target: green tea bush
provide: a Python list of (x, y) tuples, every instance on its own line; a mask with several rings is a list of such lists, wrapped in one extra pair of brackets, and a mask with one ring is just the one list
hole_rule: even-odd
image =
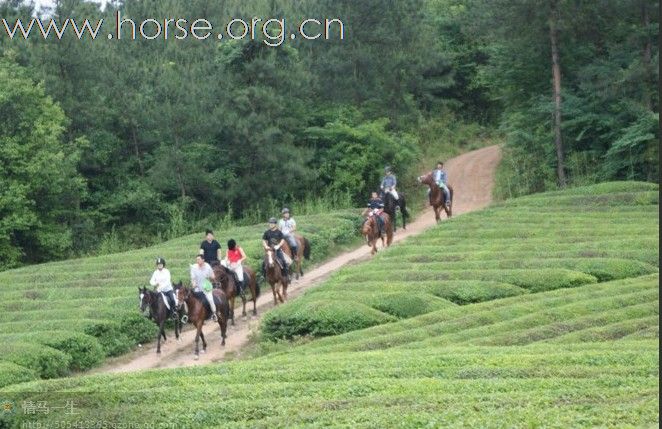
[(63, 376), (68, 373), (72, 359), (69, 355), (63, 352), (47, 346), (31, 343), (21, 343), (18, 342), (9, 344), (4, 343), (0, 345), (0, 359), (17, 364), (30, 369), (38, 376), (45, 379)]
[(10, 385), (38, 379), (38, 376), (36, 372), (26, 367), (11, 362), (0, 360), (0, 388)]
[(278, 307), (265, 315), (262, 322), (263, 337), (268, 340), (272, 340), (284, 338), (288, 339), (300, 336), (322, 336), (335, 335), (349, 331), (368, 327), (397, 320), (395, 317), (376, 310), (364, 304), (348, 301), (326, 300), (316, 300), (311, 302), (294, 302)]
[(89, 335), (78, 332), (73, 332), (69, 333), (45, 333), (34, 336), (35, 340), (50, 347), (61, 351), (71, 356), (70, 369), (76, 371), (88, 369), (100, 363), (105, 356), (103, 348), (97, 339)]
[(128, 334), (123, 331), (118, 322), (103, 321), (89, 325), (84, 329), (84, 333), (96, 338), (99, 342), (106, 356), (117, 356), (131, 350), (135, 343)]
[(474, 303), (509, 297), (528, 293), (527, 290), (511, 284), (486, 281), (449, 281), (432, 284), (426, 288), (435, 295), (460, 305), (464, 305)]

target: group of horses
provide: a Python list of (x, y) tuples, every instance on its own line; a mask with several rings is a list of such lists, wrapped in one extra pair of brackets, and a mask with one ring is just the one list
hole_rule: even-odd
[[(380, 216), (383, 221), (383, 228), (381, 232), (380, 231), (376, 215), (372, 215), (370, 209), (366, 209), (363, 214), (364, 218), (362, 229), (362, 234), (366, 241), (367, 245), (371, 247), (371, 254), (374, 255), (377, 251), (377, 243), (381, 239), (382, 248), (390, 246), (392, 242), (394, 233), (397, 228), (397, 220), (396, 216), (398, 209), (402, 215), (402, 226), (406, 231), (406, 221), (409, 215), (406, 205), (406, 197), (400, 192), (397, 199), (389, 192), (385, 192), (384, 199), (384, 208)], [(429, 203), (433, 209), (436, 221), (439, 222), (441, 218), (441, 212), (444, 211), (448, 218), (452, 216), (453, 187), (448, 185), (451, 203), (446, 204), (446, 197), (440, 186), (435, 182), (432, 172), (417, 178), (418, 182), (429, 187)]]
[[(198, 359), (200, 351), (198, 342), (202, 341), (202, 352), (206, 352), (207, 344), (202, 329), (204, 322), (212, 316), (210, 308), (203, 293), (194, 291), (192, 287), (183, 285), (181, 281), (172, 285), (179, 305), (172, 310), (175, 334), (175, 338), (179, 341), (183, 323), (189, 322), (195, 326), (196, 331), (194, 355)], [(218, 262), (211, 264), (214, 275), (212, 294), (216, 309), (216, 318), (220, 328), (222, 347), (226, 343), (228, 322), (234, 326), (235, 297), (239, 296), (242, 300), (242, 316), (246, 316), (247, 295), (239, 290), (235, 274), (228, 268)], [(156, 354), (161, 354), (161, 339), (166, 342), (165, 325), (172, 311), (168, 310), (162, 293), (139, 287), (140, 309), (143, 313), (149, 309), (149, 316), (158, 326)], [(286, 276), (276, 256), (276, 251), (272, 246), (265, 250), (263, 262), (265, 270), (265, 280), (271, 287), (274, 299), (274, 306), (287, 300), (287, 289), (290, 283), (290, 277)], [(296, 254), (293, 254), (286, 240), (281, 250), (292, 257), (292, 265), (296, 279), (303, 276), (302, 260), (310, 258), (311, 243), (304, 237), (295, 234), (298, 246)], [(257, 299), (260, 294), (260, 283), (253, 269), (243, 264), (245, 286), (251, 293), (250, 298), (253, 302), (253, 315), (257, 315)]]
[[(189, 286), (184, 286), (181, 281), (173, 285), (179, 305), (174, 311), (175, 338), (179, 341), (183, 323), (189, 322), (196, 327), (195, 348), (195, 359), (199, 358), (199, 341), (202, 340), (202, 352), (206, 351), (207, 344), (202, 329), (204, 322), (212, 316), (210, 308), (202, 292), (196, 292)], [(230, 269), (217, 262), (212, 265), (215, 279), (212, 292), (216, 309), (216, 317), (221, 331), (221, 346), (225, 345), (228, 322), (234, 325), (235, 298), (239, 295), (242, 300), (242, 316), (246, 316), (247, 295), (238, 290), (236, 277)], [(384, 208), (381, 214), (384, 229), (380, 232), (375, 216), (370, 214), (370, 210), (365, 211), (362, 232), (374, 255), (377, 251), (377, 241), (381, 239), (383, 247), (390, 246), (397, 226), (397, 210), (402, 213), (402, 226), (405, 230), (409, 213), (407, 209), (405, 196), (400, 193), (397, 200), (390, 192), (386, 192), (384, 198)], [(277, 250), (269, 246), (265, 251), (263, 259), (265, 281), (270, 285), (273, 295), (274, 305), (287, 301), (287, 290), (290, 283), (290, 277), (285, 275), (276, 255)], [(157, 336), (157, 355), (161, 350), (161, 338), (166, 341), (165, 324), (170, 314), (161, 293), (139, 287), (140, 309), (144, 312), (149, 309), (149, 315), (157, 324), (159, 328)], [(442, 209), (448, 217), (452, 217), (452, 206), (446, 203), (445, 194), (435, 182), (431, 173), (418, 177), (418, 182), (429, 187), (429, 201), (434, 210), (435, 220), (439, 222)], [(282, 248), (283, 252), (292, 256), (292, 266), (297, 279), (303, 275), (302, 260), (310, 258), (310, 243), (306, 238), (295, 234), (298, 246), (297, 253), (293, 254), (286, 239)], [(250, 292), (253, 303), (253, 314), (257, 316), (257, 299), (260, 294), (259, 282), (254, 271), (249, 266), (243, 266), (244, 274), (244, 283)], [(453, 189), (448, 185), (451, 197), (453, 201)]]

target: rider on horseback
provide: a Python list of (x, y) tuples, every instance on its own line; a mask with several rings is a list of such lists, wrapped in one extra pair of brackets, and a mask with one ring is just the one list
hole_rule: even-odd
[(176, 319), (177, 315), (176, 310), (177, 304), (177, 300), (174, 294), (169, 270), (165, 268), (166, 262), (161, 256), (156, 259), (156, 266), (157, 268), (152, 275), (150, 281), (150, 285), (154, 287), (156, 291), (160, 293), (166, 297), (170, 308), (169, 309), (171, 317)]
[(281, 213), (282, 213), (283, 218), (278, 221), (278, 227), (283, 234), (288, 243), (290, 247), (293, 259), (295, 259), (298, 252), (298, 245), (294, 232), (296, 229), (296, 223), (294, 219), (290, 217), (290, 212), (288, 208), (283, 208)]
[(220, 263), (224, 266), (235, 273), (238, 284), (237, 284), (239, 292), (242, 296), (245, 292), (244, 273), (242, 263), (247, 257), (245, 253), (241, 247), (237, 246), (235, 239), (231, 239), (227, 242), (228, 250), (225, 259)]
[[(277, 228), (277, 219), (273, 217), (268, 220), (269, 229), (265, 231), (262, 238), (264, 250), (268, 250), (271, 246), (276, 252), (276, 256), (279, 261), (282, 268), (283, 276), (289, 280), (288, 265), (284, 253), (281, 248), (285, 242), (283, 233)], [(266, 279), (266, 268), (264, 264), (262, 266), (262, 274)]]
[(373, 191), (371, 195), (371, 198), (368, 203), (369, 215), (372, 216), (376, 216), (376, 219), (380, 236), (384, 233), (384, 221), (381, 215), (383, 211), (384, 206), (383, 199), (379, 198), (378, 193)]
[(214, 265), (214, 263), (218, 263), (220, 259), (221, 251), (221, 246), (219, 242), (215, 240), (213, 232), (211, 229), (206, 229), (206, 239), (202, 241), (200, 247), (200, 251), (203, 255), (204, 261), (210, 265)]
[[(436, 168), (433, 172), (433, 179), (437, 185), (441, 188), (444, 193), (445, 197), (445, 205), (448, 210), (451, 204), (451, 197), (450, 192), (447, 185), (448, 179), (446, 171), (443, 170), (443, 162), (438, 161)], [(428, 189), (428, 196), (430, 192)]]
[(190, 266), (191, 283), (194, 288), (194, 292), (202, 292), (204, 295), (210, 307), (212, 314), (212, 319), (217, 322), (216, 309), (213, 297), (212, 289), (205, 290), (205, 284), (215, 280), (213, 271), (210, 265), (204, 260), (204, 257), (202, 254), (196, 255), (196, 263)]
[(383, 178), (380, 186), (382, 199), (386, 193), (391, 193), (396, 200), (398, 200), (398, 195), (396, 190), (397, 180), (396, 176), (392, 172), (391, 166), (385, 166), (385, 175)]

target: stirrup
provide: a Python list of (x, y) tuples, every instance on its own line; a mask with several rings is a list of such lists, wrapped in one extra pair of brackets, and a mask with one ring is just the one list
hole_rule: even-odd
[(216, 313), (212, 313), (212, 318), (211, 316), (212, 321), (216, 322), (218, 321), (218, 317), (217, 317)]

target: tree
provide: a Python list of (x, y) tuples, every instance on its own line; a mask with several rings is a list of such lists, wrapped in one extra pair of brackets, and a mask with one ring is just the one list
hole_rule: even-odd
[(77, 216), (80, 200), (83, 195), (83, 182), (76, 169), (80, 149), (84, 142), (80, 141), (68, 142), (62, 140), (67, 121), (61, 108), (45, 95), (43, 85), (34, 83), (25, 70), (7, 58), (0, 58), (0, 268), (7, 268), (22, 262), (38, 262), (66, 256), (71, 249), (71, 224)]

